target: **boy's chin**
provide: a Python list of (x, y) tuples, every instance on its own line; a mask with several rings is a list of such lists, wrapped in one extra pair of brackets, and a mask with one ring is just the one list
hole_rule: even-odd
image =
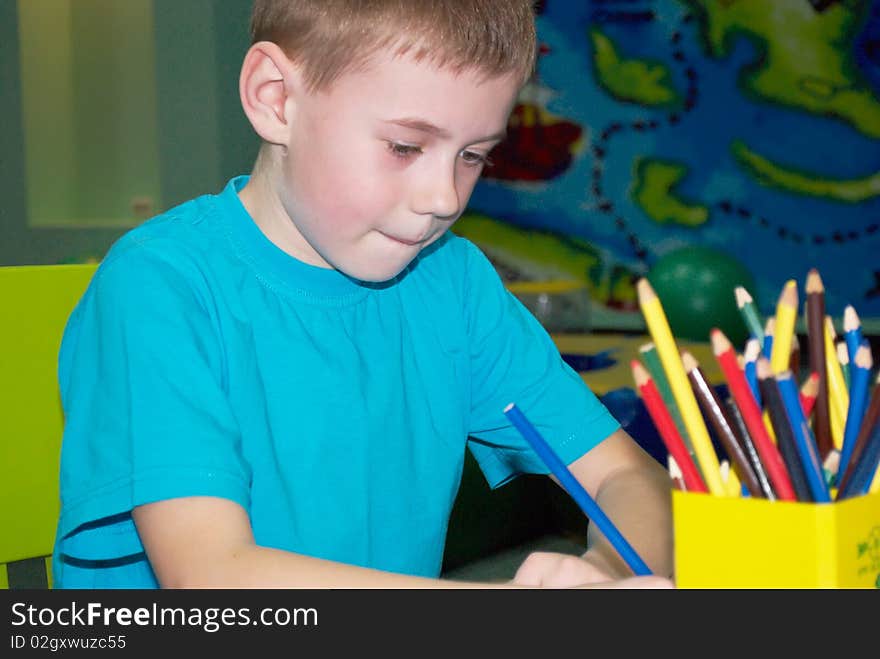
[(337, 268), (351, 278), (365, 283), (380, 284), (391, 281), (404, 271), (412, 260), (400, 263), (359, 264), (344, 268)]

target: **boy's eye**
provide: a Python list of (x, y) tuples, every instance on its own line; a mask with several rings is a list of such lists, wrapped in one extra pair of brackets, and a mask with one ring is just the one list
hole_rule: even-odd
[(472, 166), (485, 165), (489, 163), (489, 157), (480, 153), (468, 150), (465, 150), (460, 153), (460, 156), (465, 163)]
[(408, 158), (414, 155), (422, 154), (422, 149), (418, 146), (389, 141), (387, 143), (387, 147), (391, 154), (402, 159)]

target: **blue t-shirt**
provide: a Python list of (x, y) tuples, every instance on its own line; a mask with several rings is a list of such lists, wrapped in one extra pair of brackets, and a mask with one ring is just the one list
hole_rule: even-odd
[(381, 284), (358, 282), (337, 271), (306, 265), (278, 249), (258, 228), (236, 195), (248, 178), (232, 179), (220, 195), (202, 195), (129, 231), (110, 249), (68, 322), (60, 349), (59, 380), (66, 420), (61, 455), (61, 508), (53, 565), (55, 587), (153, 587), (157, 584), (129, 513), (134, 506), (176, 497), (217, 496), (237, 502), (248, 512), (257, 544), (358, 565), (422, 576), (438, 576), (449, 518), (468, 446), (493, 488), (520, 473), (548, 473), (546, 468), (502, 413), (514, 401), (569, 464), (620, 426), (563, 360), (545, 330), (505, 288), (491, 264), (473, 244), (450, 233), (425, 250), (396, 279)]

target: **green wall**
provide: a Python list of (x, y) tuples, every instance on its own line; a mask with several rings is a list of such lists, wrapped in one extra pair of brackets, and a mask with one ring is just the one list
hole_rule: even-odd
[[(0, 199), (0, 265), (55, 263), (99, 258), (131, 221), (131, 199), (139, 195), (153, 200), (155, 213), (198, 195), (218, 191), (229, 177), (249, 171), (258, 143), (239, 106), (237, 84), (239, 65), (248, 44), (247, 29), (251, 0), (156, 0), (134, 3), (124, 12), (112, 10), (102, 22), (96, 17), (116, 0), (77, 0), (77, 5), (51, 0), (52, 11), (42, 31), (30, 25), (23, 32), (45, 41), (21, 43), (20, 22), (35, 20), (30, 5), (20, 5), (18, 0), (0, 0)], [(41, 53), (52, 61), (45, 80), (22, 79), (22, 70), (34, 70), (33, 58)], [(110, 103), (116, 110), (110, 119), (95, 120), (97, 110)], [(24, 97), (30, 112), (22, 112)], [(114, 226), (113, 216), (124, 218)]]

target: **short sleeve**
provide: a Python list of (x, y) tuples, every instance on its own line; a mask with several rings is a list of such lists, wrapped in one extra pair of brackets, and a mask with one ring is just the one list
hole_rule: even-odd
[(240, 433), (224, 392), (224, 355), (221, 345), (221, 330), (211, 312), (211, 294), (197, 265), (182, 258), (175, 261), (139, 244), (105, 259), (67, 324), (59, 357), (59, 381), (65, 417), (61, 479), (62, 513), (59, 533), (63, 534), (88, 521), (123, 512), (141, 504), (171, 498), (200, 495), (229, 498), (248, 508), (249, 471), (242, 456)]
[(540, 323), (504, 286), (494, 267), (475, 245), (468, 243), (467, 271), (464, 300), (470, 349), (471, 385), (470, 449), (493, 488), (519, 473), (548, 473), (548, 469), (502, 412), (509, 403), (515, 403), (553, 448), (565, 464), (570, 464), (621, 426), (587, 386), (579, 375), (565, 363), (550, 336)]

